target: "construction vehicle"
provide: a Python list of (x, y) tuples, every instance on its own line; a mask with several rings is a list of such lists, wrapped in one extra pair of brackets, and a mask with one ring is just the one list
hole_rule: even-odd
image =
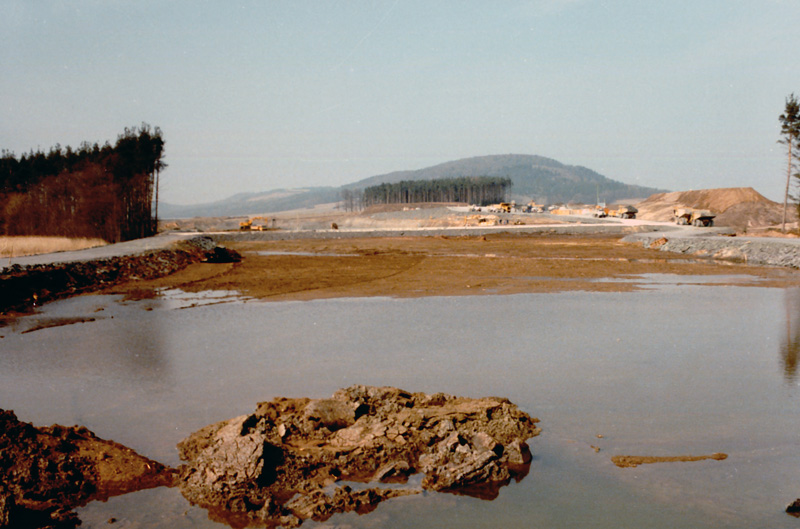
[(263, 231), (269, 228), (265, 224), (254, 224), (255, 221), (261, 221), (265, 223), (269, 222), (269, 219), (262, 217), (253, 217), (241, 222), (240, 222), (239, 226), (242, 231), (254, 230), (255, 231)]
[(704, 210), (689, 208), (676, 208), (674, 211), (674, 218), (677, 225), (692, 225), (698, 227), (709, 227), (713, 226), (715, 214), (708, 210)]
[(620, 218), (625, 219), (635, 219), (638, 212), (638, 209), (633, 206), (628, 205), (624, 205), (617, 208), (618, 209), (611, 210), (607, 213), (611, 216)]
[(514, 204), (512, 203), (508, 203), (502, 202), (504, 203), (494, 204), (488, 208), (489, 211), (498, 212), (510, 213)]
[(545, 205), (543, 204), (538, 204), (534, 201), (530, 201), (527, 206), (529, 212), (534, 213), (543, 213), (545, 210)]

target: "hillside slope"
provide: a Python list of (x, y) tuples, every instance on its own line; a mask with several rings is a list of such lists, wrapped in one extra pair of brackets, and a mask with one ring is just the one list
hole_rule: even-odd
[(177, 205), (166, 203), (160, 204), (159, 209), (160, 217), (166, 219), (172, 218), (215, 217), (246, 215), (256, 215), (271, 212), (285, 211), (300, 208), (310, 208), (320, 204), (340, 201), (340, 188), (328, 187), (313, 187), (297, 189), (281, 189), (258, 193), (241, 193), (222, 200), (209, 203), (193, 205)]
[(339, 201), (343, 189), (363, 189), (369, 186), (406, 180), (419, 180), (468, 176), (493, 176), (510, 178), (513, 183), (508, 199), (526, 203), (532, 199), (539, 203), (595, 203), (599, 199), (608, 203), (620, 200), (649, 196), (662, 190), (626, 184), (612, 180), (596, 172), (582, 166), (569, 166), (552, 159), (533, 155), (508, 154), (476, 157), (461, 159), (418, 170), (400, 171), (375, 176), (340, 187), (316, 187), (300, 189), (282, 189), (259, 193), (243, 193), (212, 203), (184, 206), (162, 203), (159, 207), (160, 218), (176, 218), (253, 215), (284, 211)]
[(549, 158), (535, 155), (507, 154), (475, 157), (457, 160), (422, 169), (389, 173), (368, 178), (347, 186), (351, 188), (362, 188), (383, 183), (391, 183), (406, 180), (424, 180), (468, 176), (484, 176), (509, 177), (512, 181), (511, 198), (527, 201), (532, 199), (540, 203), (595, 203), (598, 199), (609, 203), (622, 199), (647, 196), (664, 190), (627, 184), (612, 180), (590, 169), (580, 166), (570, 166)]

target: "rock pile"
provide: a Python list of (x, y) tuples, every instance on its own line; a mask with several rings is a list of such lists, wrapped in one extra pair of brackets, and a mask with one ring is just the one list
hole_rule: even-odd
[(796, 244), (796, 240), (788, 239), (752, 239), (741, 237), (697, 236), (674, 236), (659, 234), (637, 234), (626, 237), (622, 241), (641, 242), (645, 247), (715, 259), (729, 260), (757, 265), (762, 265), (795, 268), (800, 268), (800, 245)]
[(490, 497), (513, 478), (526, 475), (531, 458), (526, 440), (539, 434), (538, 421), (504, 398), (469, 399), (442, 394), (411, 393), (391, 387), (354, 386), (337, 391), (330, 399), (280, 398), (259, 404), (255, 413), (207, 426), (181, 442), (177, 448), (186, 464), (180, 468), (180, 488), (187, 499), (209, 509), (213, 516), (223, 519), (297, 527), (306, 519), (324, 520), (336, 512), (366, 509), (387, 498), (418, 493), (420, 489), (377, 487), (356, 491), (347, 486), (339, 487), (329, 496), (325, 489), (337, 482), (405, 482), (410, 475), (424, 472), (421, 488), (438, 491), (474, 491)]

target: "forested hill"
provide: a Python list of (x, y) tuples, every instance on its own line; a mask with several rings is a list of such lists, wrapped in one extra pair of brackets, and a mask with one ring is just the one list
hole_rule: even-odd
[(509, 177), (513, 184), (509, 191), (511, 198), (528, 200), (532, 199), (539, 203), (595, 203), (599, 194), (600, 200), (610, 203), (620, 199), (631, 198), (643, 198), (665, 190), (626, 184), (608, 178), (586, 167), (565, 165), (555, 160), (535, 155), (506, 154), (476, 157), (461, 159), (418, 170), (393, 172), (368, 178), (347, 186), (349, 188), (363, 188), (384, 183), (391, 183), (407, 180), (424, 180), (470, 176)]
[(307, 208), (322, 203), (339, 201), (347, 190), (360, 190), (385, 183), (395, 183), (400, 181), (470, 177), (509, 177), (513, 184), (508, 190), (508, 199), (523, 202), (534, 200), (539, 203), (595, 203), (599, 194), (600, 200), (608, 203), (627, 198), (644, 198), (664, 190), (624, 184), (605, 177), (585, 167), (565, 165), (555, 160), (535, 155), (516, 155), (510, 154), (474, 157), (449, 162), (423, 169), (393, 172), (368, 178), (339, 188), (327, 187), (265, 191), (260, 193), (244, 193), (212, 203), (184, 206), (165, 204), (159, 206), (162, 218), (174, 218), (200, 216), (231, 216), (283, 211), (298, 208)]

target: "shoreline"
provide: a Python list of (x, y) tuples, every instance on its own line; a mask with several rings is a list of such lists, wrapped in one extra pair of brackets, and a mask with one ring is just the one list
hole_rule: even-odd
[[(192, 291), (234, 289), (254, 298), (277, 300), (376, 296), (416, 297), (433, 295), (500, 294), (578, 290), (623, 291), (636, 289), (632, 275), (651, 273), (714, 275), (742, 274), (761, 277), (765, 286), (796, 286), (800, 279), (792, 273), (800, 267), (800, 240), (790, 239), (715, 236), (706, 231), (699, 233), (667, 226), (596, 222), (575, 224), (449, 228), (318, 230), (175, 233), (100, 248), (15, 259), (13, 265), (0, 269), (0, 284), (5, 294), (0, 306), (1, 314), (25, 313), (45, 302), (84, 293), (108, 291), (131, 294), (134, 289), (186, 288)], [(204, 263), (219, 245), (243, 254), (246, 262), (224, 268)], [(601, 278), (620, 278), (615, 282), (601, 282)], [(258, 252), (278, 252), (270, 256)]]

